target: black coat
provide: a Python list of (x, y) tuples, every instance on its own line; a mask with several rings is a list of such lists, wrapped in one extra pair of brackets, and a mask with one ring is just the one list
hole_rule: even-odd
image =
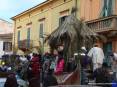
[(54, 86), (58, 85), (57, 79), (52, 75), (48, 75), (45, 77), (44, 78), (43, 86), (46, 87), (50, 86)]
[[(96, 73), (96, 83), (109, 83), (113, 82), (111, 80), (111, 76), (110, 76), (108, 71), (107, 68), (101, 68), (97, 69), (95, 73)], [(110, 85), (106, 85), (102, 84), (104, 85), (101, 87), (110, 87)], [(100, 86), (101, 86), (101, 85), (100, 84)]]

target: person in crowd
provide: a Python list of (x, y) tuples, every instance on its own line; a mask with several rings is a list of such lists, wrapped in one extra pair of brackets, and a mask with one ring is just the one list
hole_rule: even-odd
[(50, 67), (50, 68), (53, 72), (56, 68), (56, 64), (58, 57), (58, 51), (56, 49), (52, 51), (51, 54)]
[(117, 53), (114, 52), (112, 55), (113, 62), (112, 63), (112, 68), (111, 66), (113, 73), (113, 78), (112, 82), (112, 84), (113, 82), (112, 87), (117, 87)]
[(21, 63), (20, 64), (20, 68), (21, 72), (20, 70), (20, 75), (23, 80), (27, 80), (27, 71), (29, 64), (29, 63), (28, 59), (24, 56), (22, 57), (21, 55), (20, 59)]
[(104, 87), (111, 87), (111, 84), (103, 84), (106, 83), (111, 83), (112, 81), (112, 80), (111, 76), (109, 72), (109, 68), (107, 64), (108, 63), (103, 63), (102, 67), (97, 69), (96, 68), (95, 75), (96, 79), (96, 83), (103, 83), (99, 85), (99, 84), (97, 85)]
[(33, 53), (28, 54), (30, 55), (30, 59), (31, 61), (33, 57)]
[(27, 77), (28, 83), (33, 77), (32, 68), (31, 67), (31, 63), (30, 63), (27, 69)]
[(113, 79), (117, 81), (117, 53), (113, 52), (109, 52), (108, 55), (109, 53), (109, 63), (111, 66), (111, 68), (113, 72)]
[(32, 59), (30, 60), (28, 61), (30, 61), (28, 66), (27, 69), (27, 79), (29, 83), (29, 87), (40, 87), (40, 59), (37, 53), (33, 53)]
[(50, 53), (47, 53), (44, 55), (43, 62), (42, 70), (43, 74), (43, 78), (45, 76), (50, 68)]
[(85, 47), (82, 47), (81, 49), (82, 53), (80, 54), (82, 58), (81, 59), (81, 66), (83, 69), (87, 69), (88, 68), (91, 61), (90, 60), (87, 54), (87, 51)]
[(69, 58), (67, 65), (67, 72), (72, 72), (76, 69), (77, 65), (75, 59), (76, 58)]
[(114, 57), (113, 52), (109, 50), (107, 53), (107, 55), (105, 59), (104, 58), (104, 62), (106, 62), (110, 68), (112, 68), (112, 64)]
[(58, 75), (62, 74), (64, 69), (64, 63), (65, 65), (64, 59), (61, 55), (58, 59), (55, 71), (55, 74)]
[(40, 61), (38, 55), (39, 54), (35, 54), (34, 52), (33, 57), (31, 61), (31, 65), (32, 71), (34, 77), (40, 78)]
[(4, 87), (18, 87), (18, 84), (14, 73), (12, 73), (8, 75), (6, 81), (4, 85)]
[(95, 44), (93, 48), (90, 49), (87, 55), (92, 58), (93, 67), (93, 71), (94, 71), (99, 68), (102, 67), (103, 62), (104, 58), (104, 54), (102, 48), (99, 47), (98, 44)]
[(58, 85), (57, 79), (53, 76), (53, 70), (49, 69), (47, 74), (44, 78), (43, 87), (55, 86)]
[(88, 71), (89, 67), (89, 62), (90, 64), (89, 57), (87, 55), (87, 51), (85, 47), (83, 47), (85, 46), (81, 47), (81, 51), (80, 55), (81, 57), (80, 61), (81, 65), (81, 84), (83, 85), (87, 85), (88, 83), (88, 78), (86, 72), (87, 69)]
[(34, 77), (30, 79), (29, 82), (29, 86), (27, 87), (40, 87), (40, 81), (39, 83), (38, 78)]
[(58, 83), (62, 81), (63, 77), (62, 75), (64, 71), (65, 63), (63, 55), (63, 46), (59, 45), (61, 46), (58, 46), (58, 50), (57, 48), (58, 53), (55, 63), (56, 66), (54, 70), (54, 73), (57, 79)]
[(50, 64), (49, 58), (47, 57), (49, 57), (49, 53), (47, 52), (42, 56), (41, 65), (42, 63), (41, 74), (40, 72), (41, 76), (41, 80), (40, 78), (42, 85), (43, 83), (44, 76), (45, 76), (47, 71)]

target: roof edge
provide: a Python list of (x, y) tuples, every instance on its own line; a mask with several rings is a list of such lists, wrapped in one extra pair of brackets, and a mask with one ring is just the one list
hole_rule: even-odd
[(35, 10), (35, 9), (44, 5), (47, 4), (53, 0), (47, 0), (35, 6), (24, 11), (20, 13), (15, 16), (14, 16), (9, 19), (15, 20), (16, 18), (21, 16), (31, 11)]

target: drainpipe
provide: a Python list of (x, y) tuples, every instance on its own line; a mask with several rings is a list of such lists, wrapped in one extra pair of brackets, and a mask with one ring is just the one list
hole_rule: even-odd
[(16, 31), (15, 33), (16, 25), (16, 20), (14, 20), (14, 27), (13, 38), (13, 48), (12, 46), (13, 50), (13, 55), (15, 51), (15, 35)]

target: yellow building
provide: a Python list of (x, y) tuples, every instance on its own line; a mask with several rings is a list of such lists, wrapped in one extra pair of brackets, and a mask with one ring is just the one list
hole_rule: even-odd
[[(25, 11), (13, 17), (12, 16), (12, 20), (14, 20), (14, 25), (13, 46), (16, 48), (23, 48), (40, 47), (42, 44), (43, 46), (43, 41), (46, 36), (48, 35), (55, 29), (64, 21), (66, 16), (67, 16), (71, 13), (71, 9), (74, 7), (77, 7), (79, 10), (79, 0), (46, 0), (45, 2), (41, 3), (40, 4)], [(77, 11), (77, 16), (78, 18), (79, 14)], [(47, 49), (46, 47), (45, 49)]]

